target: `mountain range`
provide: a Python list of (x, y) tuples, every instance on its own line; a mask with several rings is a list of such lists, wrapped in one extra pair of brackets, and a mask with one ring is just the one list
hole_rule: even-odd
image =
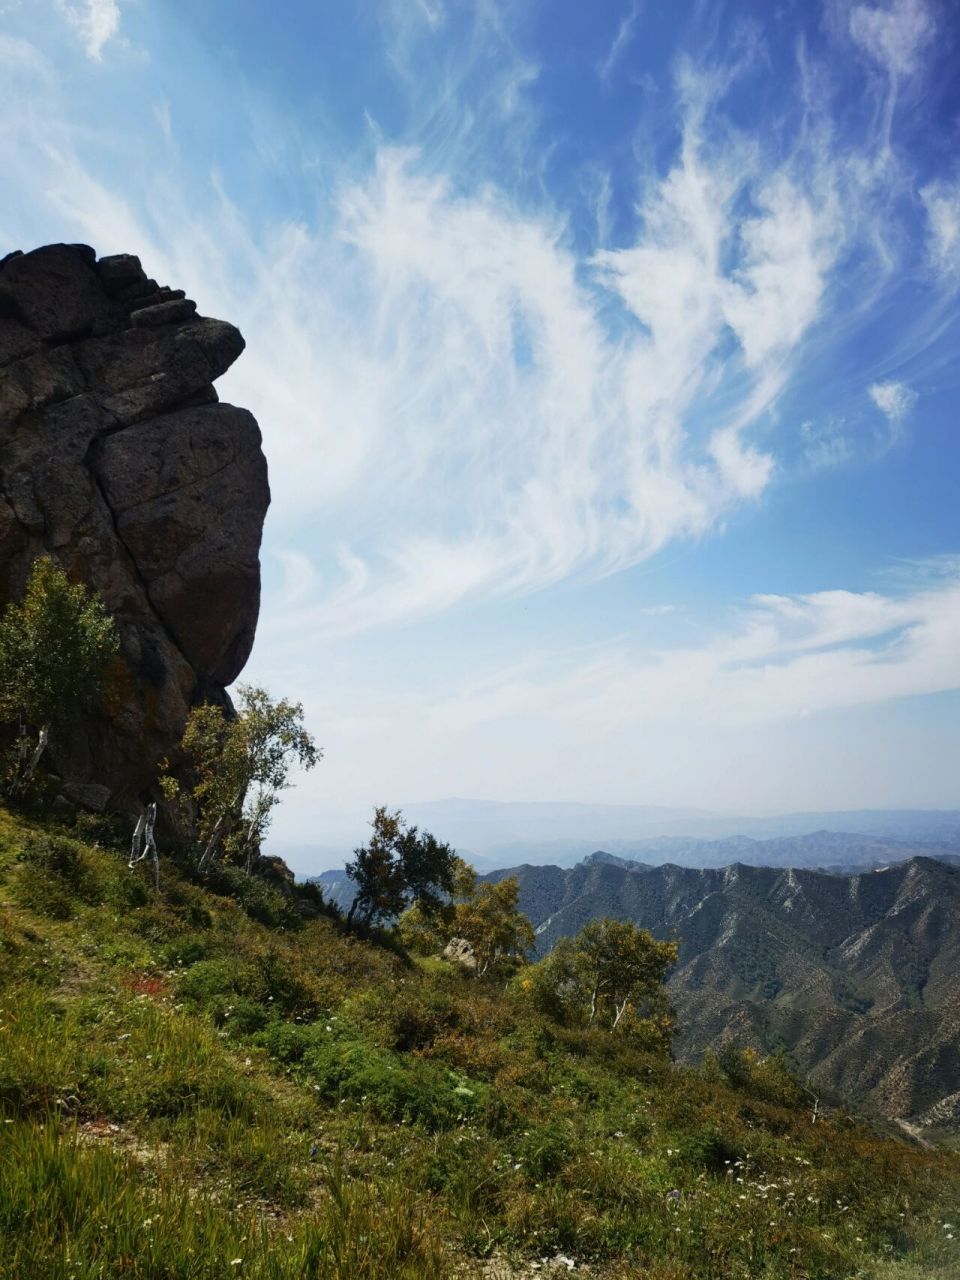
[(960, 866), (922, 856), (877, 870), (850, 875), (734, 864), (720, 869), (641, 865), (600, 852), (571, 869), (527, 865), (492, 873), (488, 878), (518, 877), (521, 908), (533, 921), (541, 954), (597, 916), (630, 919), (661, 937), (676, 935), (681, 941), (679, 962), (668, 983), (678, 1014), (677, 1055), (692, 1062), (728, 1043), (755, 1046), (766, 1052), (782, 1047), (812, 1090), (936, 1131), (960, 1124), (960, 991), (956, 979), (960, 958)]
[[(653, 806), (538, 802), (491, 802), (463, 798), (401, 805), (405, 818), (450, 843), (481, 872), (526, 863), (571, 867), (598, 849), (643, 862), (699, 866), (725, 865), (738, 860), (759, 865), (855, 867), (876, 865), (917, 854), (960, 853), (960, 810), (864, 810), (801, 812), (757, 817)], [(355, 846), (364, 843), (370, 833), (364, 815), (331, 812), (323, 816), (323, 844), (297, 844), (275, 840), (273, 849), (301, 871), (342, 866)], [(804, 844), (780, 844), (800, 837), (806, 838)], [(877, 847), (891, 841), (895, 847)]]

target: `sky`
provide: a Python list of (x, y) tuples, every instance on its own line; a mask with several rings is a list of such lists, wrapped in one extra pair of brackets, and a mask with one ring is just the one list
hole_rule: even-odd
[(274, 826), (277, 841), (326, 844), (333, 828), (358, 832), (372, 808), (448, 797), (672, 805), (735, 812), (960, 804), (960, 435), (960, 100), (958, 0), (675, 0), (358, 0), (349, 6), (294, 0), (0, 0), (0, 252), (63, 239), (140, 255), (149, 273), (242, 329), (248, 350), (218, 385), (221, 398), (253, 409), (263, 430), (273, 498), (263, 541), (264, 598), (255, 650), (243, 678), (300, 700), (325, 758), (287, 797)]

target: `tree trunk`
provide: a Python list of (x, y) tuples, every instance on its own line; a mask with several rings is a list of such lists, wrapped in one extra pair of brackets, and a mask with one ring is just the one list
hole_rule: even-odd
[(226, 821), (225, 815), (221, 815), (214, 824), (198, 865), (198, 872), (204, 872), (215, 856), (223, 834)]
[(19, 773), (11, 789), (11, 795), (17, 795), (30, 781), (48, 745), (49, 733), (49, 725), (43, 725), (40, 729), (37, 744), (32, 754)]
[(599, 990), (599, 984), (596, 984), (591, 993), (591, 1001), (590, 1012), (588, 1020), (588, 1026), (592, 1025), (596, 1015)]

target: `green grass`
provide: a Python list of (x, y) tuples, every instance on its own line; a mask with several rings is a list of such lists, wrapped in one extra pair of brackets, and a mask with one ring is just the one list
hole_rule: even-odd
[(960, 1218), (960, 1155), (915, 1149), (841, 1113), (814, 1122), (782, 1065), (727, 1057), (696, 1072), (678, 1067), (614, 1035), (558, 1029), (531, 1011), (520, 985), (481, 984), (436, 961), (412, 962), (390, 948), (351, 938), (328, 918), (307, 922), (264, 884), (250, 889), (225, 876), (203, 889), (166, 862), (161, 897), (115, 853), (0, 814), (0, 1277), (405, 1277), (470, 1276), (485, 1257), (518, 1264), (562, 1253), (599, 1276), (687, 1280), (790, 1277), (803, 1280), (900, 1280), (960, 1276), (960, 1234), (942, 1226)]

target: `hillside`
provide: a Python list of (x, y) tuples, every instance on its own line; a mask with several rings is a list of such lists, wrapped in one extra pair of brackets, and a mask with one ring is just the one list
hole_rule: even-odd
[(895, 1140), (838, 1112), (812, 1122), (808, 1101), (776, 1066), (743, 1059), (701, 1074), (642, 1052), (611, 1032), (564, 1031), (530, 1011), (520, 984), (483, 983), (437, 961), (412, 962), (382, 940), (359, 941), (319, 911), (315, 890), (281, 892), (228, 870), (203, 887), (165, 858), (159, 896), (108, 842), (100, 849), (0, 814), (0, 1019), (0, 1164), (0, 1276), (22, 1279), (51, 1276), (211, 1277), (425, 1277), (566, 1274), (670, 1280), (723, 1277), (911, 1277), (959, 1274), (960, 1247), (945, 1226), (960, 1194), (960, 1158)]
[(678, 1052), (687, 1061), (698, 1061), (705, 1050), (731, 1041), (771, 1049), (782, 1045), (815, 1087), (922, 1125), (939, 1126), (960, 1120), (960, 1001), (955, 978), (960, 962), (960, 868), (922, 856), (873, 872), (842, 877), (809, 870), (732, 865), (719, 870), (644, 866), (599, 853), (571, 870), (530, 866), (494, 873), (493, 879), (516, 873), (521, 885), (520, 905), (535, 924), (541, 951), (600, 915), (631, 919), (662, 937), (674, 932), (681, 938), (680, 962), (669, 982), (679, 1014)]

